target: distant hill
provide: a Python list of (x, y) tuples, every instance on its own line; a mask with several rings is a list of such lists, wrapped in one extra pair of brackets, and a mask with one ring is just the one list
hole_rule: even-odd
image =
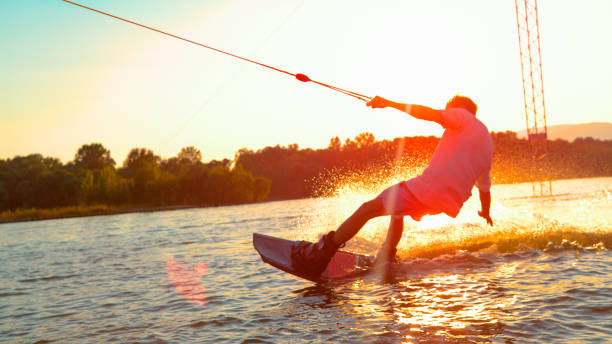
[[(575, 139), (581, 137), (590, 137), (602, 140), (612, 140), (612, 123), (602, 122), (594, 122), (592, 123), (576, 124), (554, 125), (548, 127), (548, 137), (550, 140), (563, 139), (571, 142)], [(518, 137), (522, 138), (526, 137), (525, 130), (517, 132)]]

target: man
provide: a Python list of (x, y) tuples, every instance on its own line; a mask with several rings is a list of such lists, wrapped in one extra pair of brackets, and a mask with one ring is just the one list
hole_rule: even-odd
[(292, 265), (316, 278), (322, 273), (336, 251), (359, 231), (367, 221), (375, 217), (391, 215), (391, 220), (386, 240), (378, 255), (376, 260), (391, 261), (395, 258), (396, 248), (403, 232), (403, 216), (408, 215), (418, 222), (425, 215), (444, 213), (454, 218), (459, 212), (463, 204), (471, 195), (471, 191), (474, 185), (478, 187), (482, 210), (477, 213), (493, 226), (489, 212), (491, 199), (490, 192), (490, 171), (492, 162), (493, 146), (487, 127), (475, 117), (477, 106), (471, 99), (461, 96), (456, 96), (449, 100), (444, 110), (437, 110), (421, 105), (397, 103), (377, 96), (365, 105), (375, 108), (391, 107), (404, 112), (418, 119), (436, 122), (442, 126), (445, 130), (428, 166), (421, 175), (389, 187), (374, 199), (364, 203), (334, 231), (327, 233), (316, 243), (300, 241), (292, 248)]

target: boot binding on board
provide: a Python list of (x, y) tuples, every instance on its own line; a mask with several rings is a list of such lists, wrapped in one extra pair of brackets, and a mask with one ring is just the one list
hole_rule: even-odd
[(338, 249), (340, 247), (333, 240), (334, 231), (332, 231), (322, 236), (318, 242), (314, 243), (306, 241), (296, 241), (291, 251), (291, 259), (293, 267), (299, 271), (304, 273), (316, 280), (323, 272)]

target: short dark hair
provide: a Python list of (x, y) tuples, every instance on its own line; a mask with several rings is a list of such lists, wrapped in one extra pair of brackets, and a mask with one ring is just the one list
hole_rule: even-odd
[(446, 103), (446, 109), (453, 108), (462, 108), (470, 112), (475, 115), (477, 111), (478, 107), (477, 106), (470, 98), (464, 96), (458, 95), (456, 95)]

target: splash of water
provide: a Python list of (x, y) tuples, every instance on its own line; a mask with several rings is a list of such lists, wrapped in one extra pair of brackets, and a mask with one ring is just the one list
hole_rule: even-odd
[[(544, 250), (559, 246), (567, 248), (567, 242), (573, 242), (581, 248), (612, 248), (612, 229), (610, 225), (611, 202), (609, 190), (584, 190), (578, 187), (551, 197), (543, 198), (532, 197), (529, 189), (530, 183), (509, 185), (494, 185), (492, 190), (493, 200), (491, 211), (496, 226), (490, 227), (477, 215), (480, 205), (478, 196), (472, 197), (465, 203), (459, 216), (453, 219), (443, 214), (425, 217), (418, 223), (406, 216), (403, 236), (398, 246), (399, 258), (432, 257), (460, 252), (476, 252), (484, 250), (507, 253), (529, 249)], [(321, 200), (312, 215), (299, 228), (299, 236), (315, 241), (320, 234), (336, 228), (364, 202), (376, 197), (382, 190), (400, 181), (409, 179), (419, 174), (425, 166), (414, 161), (404, 160), (399, 163), (371, 167), (361, 171), (345, 173), (333, 171), (318, 180), (319, 195), (330, 201)], [(347, 243), (347, 250), (374, 255), (386, 237), (389, 217), (381, 217), (369, 221), (354, 239)]]

